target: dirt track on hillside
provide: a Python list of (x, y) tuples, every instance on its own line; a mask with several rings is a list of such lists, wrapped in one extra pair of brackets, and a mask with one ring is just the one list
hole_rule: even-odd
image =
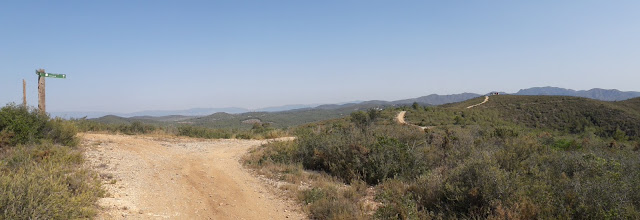
[(473, 108), (481, 105), (489, 101), (489, 96), (485, 96), (485, 98), (483, 102), (473, 105), (467, 107), (467, 109)]
[(435, 126), (420, 126), (412, 124), (410, 124), (405, 121), (405, 117), (406, 111), (400, 111), (396, 117), (396, 121), (400, 123), (401, 124), (405, 124), (411, 126), (413, 126), (419, 128), (423, 130), (427, 129), (431, 129)]
[[(425, 126), (420, 126), (408, 123), (405, 120), (406, 111), (400, 111), (396, 116), (396, 121), (401, 124), (405, 124), (411, 126), (417, 127), (423, 130), (427, 129), (431, 129), (435, 126), (429, 126), (423, 127)], [(485, 96), (485, 98), (483, 101), (483, 102), (466, 107), (468, 109), (476, 107), (481, 105), (484, 104), (489, 101), (489, 96)]]
[(277, 196), (277, 189), (265, 184), (242, 167), (239, 161), (241, 156), (249, 149), (264, 143), (264, 141), (248, 140), (204, 140), (185, 138), (149, 136), (134, 136), (99, 134), (81, 134), (88, 165), (99, 172), (109, 195), (98, 202), (102, 209), (97, 219), (305, 219), (298, 206)]

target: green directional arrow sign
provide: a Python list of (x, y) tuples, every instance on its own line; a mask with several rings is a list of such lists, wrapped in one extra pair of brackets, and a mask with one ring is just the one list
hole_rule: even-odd
[(36, 72), (36, 74), (42, 77), (59, 78), (64, 78), (62, 79), (66, 78), (66, 74), (60, 74), (48, 73), (40, 72)]

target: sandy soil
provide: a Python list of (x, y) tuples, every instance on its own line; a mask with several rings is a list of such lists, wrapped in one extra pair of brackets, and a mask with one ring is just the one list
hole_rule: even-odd
[(97, 219), (306, 219), (298, 205), (279, 196), (276, 189), (266, 184), (243, 168), (239, 161), (241, 156), (251, 148), (264, 143), (264, 141), (248, 140), (204, 140), (185, 138), (150, 136), (134, 136), (81, 133), (87, 161), (87, 165), (98, 171), (109, 194), (107, 198), (102, 198), (98, 204), (103, 208)]

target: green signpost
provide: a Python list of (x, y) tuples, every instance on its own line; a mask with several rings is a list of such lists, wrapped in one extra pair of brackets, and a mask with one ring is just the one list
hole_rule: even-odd
[(64, 79), (66, 78), (66, 74), (62, 74), (46, 73), (44, 69), (40, 69), (36, 70), (36, 75), (38, 75), (38, 98), (39, 96), (38, 105), (39, 109), (42, 113), (46, 113), (45, 100), (45, 77), (56, 78), (60, 78)]
[(37, 72), (36, 70), (36, 74), (42, 77), (59, 78), (64, 78), (62, 79), (66, 78), (66, 74), (57, 74), (51, 73)]

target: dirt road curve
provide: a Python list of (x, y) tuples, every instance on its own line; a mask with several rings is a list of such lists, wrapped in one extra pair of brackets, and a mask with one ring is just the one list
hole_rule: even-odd
[(81, 134), (86, 151), (87, 164), (99, 172), (110, 195), (100, 200), (99, 205), (104, 209), (97, 219), (306, 219), (293, 202), (284, 200), (275, 195), (276, 189), (265, 184), (242, 167), (239, 161), (240, 157), (249, 149), (262, 143), (264, 141), (246, 140), (203, 140), (169, 137), (133, 136), (99, 134)]
[(489, 96), (485, 96), (485, 98), (483, 102), (473, 105), (467, 107), (467, 109), (469, 109), (475, 107), (476, 107), (485, 103), (488, 102), (489, 98)]
[(396, 118), (397, 121), (402, 124), (407, 124), (404, 118), (405, 118), (406, 111), (403, 111), (399, 112), (399, 113)]
[(412, 124), (410, 124), (405, 121), (405, 117), (406, 111), (400, 111), (396, 117), (396, 119), (399, 123), (408, 125), (413, 126), (419, 128), (423, 130), (428, 129), (432, 129), (433, 127), (434, 126), (429, 126), (423, 127), (425, 126), (420, 126)]

